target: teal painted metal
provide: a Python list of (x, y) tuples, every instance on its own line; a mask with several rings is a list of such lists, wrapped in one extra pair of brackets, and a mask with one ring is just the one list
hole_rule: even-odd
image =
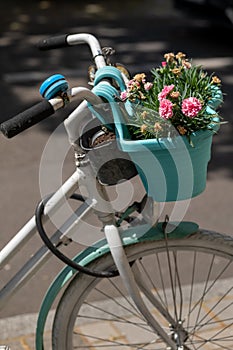
[[(48, 314), (56, 298), (61, 290), (74, 275), (75, 275), (76, 271), (68, 266), (59, 273), (51, 285), (46, 294), (42, 303), (37, 321), (36, 338), (36, 350), (43, 350), (43, 337), (44, 329)], [(122, 232), (122, 240), (125, 247), (139, 242), (156, 241), (163, 240), (164, 236), (163, 223), (158, 223), (156, 227), (151, 227), (148, 225), (143, 225), (131, 228)], [(89, 247), (75, 257), (74, 260), (83, 266), (85, 266), (109, 252), (109, 248), (105, 239), (96, 242), (93, 246)], [(182, 239), (198, 231), (198, 224), (191, 222), (182, 222), (180, 223), (174, 223), (174, 229), (167, 235), (169, 239)]]

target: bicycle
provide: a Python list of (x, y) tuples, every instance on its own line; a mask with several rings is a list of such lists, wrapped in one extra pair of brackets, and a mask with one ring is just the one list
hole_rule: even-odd
[[(183, 221), (179, 222), (172, 222), (166, 217), (164, 221), (159, 221), (159, 204), (146, 193), (139, 202), (133, 201), (124, 211), (118, 212), (113, 207), (106, 188), (123, 180), (128, 181), (137, 175), (137, 170), (128, 156), (117, 149), (117, 143), (110, 140), (105, 148), (117, 155), (107, 160), (107, 165), (96, 166), (95, 162), (99, 155), (98, 150), (91, 157), (91, 149), (89, 141), (106, 132), (106, 125), (110, 131), (114, 131), (113, 109), (111, 104), (113, 96), (131, 76), (122, 64), (111, 64), (108, 55), (112, 50), (102, 50), (98, 41), (93, 35), (82, 33), (53, 37), (42, 41), (39, 45), (42, 50), (88, 43), (95, 63), (89, 70), (93, 88), (68, 88), (68, 84), (62, 75), (52, 76), (41, 85), (42, 101), (8, 121), (1, 124), (1, 131), (10, 138), (53, 114), (59, 109), (64, 108), (72, 101), (78, 98), (83, 100), (64, 121), (70, 144), (74, 149), (76, 169), (72, 176), (54, 193), (41, 200), (36, 208), (35, 215), (28, 222), (0, 252), (1, 268), (38, 231), (44, 244), (0, 292), (0, 302), (3, 307), (9, 298), (19, 288), (54, 254), (66, 264), (49, 288), (42, 303), (38, 318), (36, 334), (36, 350), (43, 350), (43, 335), (46, 319), (56, 297), (62, 292), (54, 317), (52, 335), (52, 346), (54, 350), (95, 348), (120, 349), (126, 348), (135, 349), (231, 349), (233, 342), (233, 320), (232, 316), (233, 300), (233, 286), (229, 283), (232, 275), (233, 248), (233, 238), (219, 233), (200, 229), (196, 223)], [(94, 230), (103, 231), (105, 236), (73, 258), (68, 257), (58, 249), (79, 241), (79, 232), (82, 222), (94, 214), (101, 226)], [(45, 223), (66, 204), (69, 199), (79, 203), (78, 207), (57, 231), (49, 238), (44, 227)], [(81, 186), (88, 190), (88, 195), (77, 193)]]

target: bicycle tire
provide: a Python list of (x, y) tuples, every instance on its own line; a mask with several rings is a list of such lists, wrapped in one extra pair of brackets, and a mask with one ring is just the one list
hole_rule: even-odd
[[(138, 243), (125, 247), (129, 261), (139, 261), (139, 267), (141, 272), (153, 291), (172, 317), (177, 316), (177, 321), (181, 321), (183, 329), (179, 332), (175, 332), (183, 346), (183, 349), (232, 349), (233, 345), (233, 242), (233, 238), (219, 233), (202, 230), (183, 239), (169, 239), (168, 243), (164, 240)], [(55, 314), (52, 333), (52, 345), (54, 350), (93, 349), (167, 349), (167, 345), (152, 331), (138, 312), (130, 298), (126, 295), (119, 276), (109, 279), (101, 279), (78, 273), (69, 284), (60, 300)], [(91, 263), (91, 268), (99, 268), (104, 269), (112, 267), (113, 263), (111, 255), (109, 253)], [(153, 314), (168, 333), (174, 338), (174, 332), (167, 321), (156, 311), (152, 305), (148, 304)], [(169, 272), (169, 259), (172, 276), (172, 281)], [(173, 285), (173, 293), (170, 285)]]

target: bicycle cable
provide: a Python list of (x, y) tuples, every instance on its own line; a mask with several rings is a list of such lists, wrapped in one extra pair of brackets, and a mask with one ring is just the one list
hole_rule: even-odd
[[(35, 216), (37, 229), (40, 236), (43, 241), (48, 248), (52, 253), (66, 264), (78, 271), (95, 277), (108, 278), (118, 276), (119, 274), (118, 270), (101, 271), (97, 271), (83, 266), (77, 263), (69, 258), (60, 251), (57, 248), (51, 241), (46, 233), (44, 228), (43, 225), (42, 220), (44, 213), (44, 207), (46, 203), (51, 197), (51, 195), (46, 198), (47, 199), (42, 199), (38, 204), (35, 211)], [(85, 202), (85, 200), (81, 195), (77, 194), (73, 194), (70, 198), (72, 199), (79, 200), (83, 202)]]

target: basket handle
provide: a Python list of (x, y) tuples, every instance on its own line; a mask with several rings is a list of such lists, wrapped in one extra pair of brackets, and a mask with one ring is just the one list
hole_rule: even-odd
[[(111, 108), (113, 117), (113, 121), (117, 132), (117, 137), (122, 140), (125, 136), (129, 137), (126, 126), (127, 122), (127, 121), (124, 117), (120, 109), (119, 105), (116, 101), (116, 97), (119, 98), (119, 93), (117, 89), (110, 85), (104, 82), (102, 82), (95, 86), (92, 91), (98, 96), (104, 98), (109, 104)], [(107, 118), (102, 116), (100, 112), (95, 110), (93, 106), (90, 103), (88, 106), (89, 108), (95, 116), (99, 119), (102, 124), (107, 125), (110, 123), (110, 120), (107, 120)]]
[(126, 88), (125, 83), (124, 81), (121, 73), (120, 70), (115, 67), (111, 66), (106, 66), (97, 70), (97, 71), (95, 75), (94, 86), (96, 86), (102, 81), (105, 79), (114, 79), (117, 83), (119, 86), (121, 91), (124, 91)]

